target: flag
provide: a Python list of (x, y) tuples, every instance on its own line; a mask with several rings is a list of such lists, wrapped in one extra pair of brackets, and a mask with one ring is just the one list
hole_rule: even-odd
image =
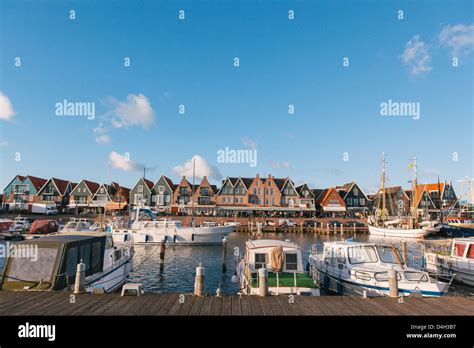
[(409, 165), (409, 169), (412, 169), (413, 165), (410, 161)]

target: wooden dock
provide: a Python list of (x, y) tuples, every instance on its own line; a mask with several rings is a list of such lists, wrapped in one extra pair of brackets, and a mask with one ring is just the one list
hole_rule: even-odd
[(421, 315), (431, 316), (474, 315), (474, 297), (449, 296), (438, 298), (417, 298), (405, 297), (402, 304), (395, 299), (385, 297), (375, 298), (366, 298), (351, 296), (294, 297), (294, 303), (290, 303), (288, 296), (271, 296), (265, 297), (232, 295), (219, 297), (213, 296), (197, 297), (193, 295), (167, 294), (145, 294), (141, 296), (129, 296), (121, 297), (119, 293), (111, 294), (86, 294), (74, 295), (74, 303), (71, 302), (72, 294), (64, 291), (58, 292), (16, 292), (0, 291), (0, 316), (34, 315), (43, 316), (59, 315), (70, 316), (92, 315), (147, 316), (293, 316), (320, 316), (343, 315), (351, 316), (356, 315), (368, 316)]

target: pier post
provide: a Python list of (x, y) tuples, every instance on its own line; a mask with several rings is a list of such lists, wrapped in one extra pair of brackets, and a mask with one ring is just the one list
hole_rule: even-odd
[(334, 234), (337, 234), (337, 227), (335, 223), (334, 226)]
[(353, 233), (356, 234), (356, 225), (354, 222), (353, 227)]
[(227, 238), (223, 238), (222, 243), (222, 273), (226, 273), (226, 254), (227, 246), (226, 248)]
[(345, 225), (341, 224), (340, 229), (340, 233), (343, 234), (344, 234), (344, 226)]
[(164, 239), (161, 243), (160, 248), (160, 260), (162, 260), (163, 261), (165, 257), (165, 253), (166, 247)]
[(268, 277), (267, 269), (265, 268), (261, 268), (258, 270), (259, 284), (259, 296), (266, 297), (268, 292), (268, 288), (267, 275)]
[(77, 264), (75, 281), (74, 288), (74, 294), (77, 294), (85, 292), (85, 263), (82, 263), (82, 259), (81, 262)]
[(196, 269), (195, 283), (194, 288), (194, 295), (197, 296), (203, 296), (204, 273), (204, 266), (203, 268), (200, 264)]
[(303, 232), (303, 222), (301, 222), (300, 225), (300, 232)]
[(327, 223), (327, 234), (329, 234), (330, 233), (329, 228), (329, 223)]
[(405, 264), (406, 265), (408, 266), (408, 253), (407, 244), (406, 240), (402, 240), (401, 243), (402, 249), (402, 253)]
[(388, 275), (388, 281), (389, 285), (390, 297), (395, 298), (399, 297), (398, 296), (398, 286), (397, 271), (395, 270), (389, 270), (387, 271)]

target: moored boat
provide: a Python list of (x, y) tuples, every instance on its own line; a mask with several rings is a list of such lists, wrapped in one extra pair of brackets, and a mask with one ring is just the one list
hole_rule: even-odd
[[(133, 213), (134, 219), (131, 223), (129, 228), (115, 228), (110, 225), (110, 230), (114, 239), (117, 243), (121, 243), (130, 241), (136, 244), (149, 244), (165, 242), (170, 244), (179, 245), (211, 245), (222, 244), (223, 240), (227, 235), (235, 230), (236, 225), (224, 225), (208, 224), (201, 226), (191, 226), (185, 227), (180, 220), (173, 220), (169, 219), (157, 220), (155, 214), (149, 209), (136, 209)], [(147, 218), (140, 218), (141, 214), (145, 214)]]
[(334, 291), (340, 294), (365, 294), (370, 297), (379, 296), (388, 296), (390, 293), (388, 271), (396, 271), (398, 282), (398, 295), (406, 296), (414, 293), (430, 297), (443, 296), (447, 291), (451, 283), (437, 280), (430, 276), (427, 272), (407, 267), (403, 261), (398, 250), (392, 246), (380, 245), (369, 243), (342, 241), (324, 243), (323, 253), (310, 255), (311, 272), (319, 277), (321, 287)]
[(305, 271), (303, 266), (302, 249), (296, 244), (289, 241), (260, 239), (262, 240), (250, 240), (246, 242), (246, 251), (245, 256), (238, 265), (237, 270), (237, 275), (239, 279), (241, 292), (248, 295), (254, 295), (259, 293), (259, 278), (258, 273), (259, 269), (266, 269), (267, 275), (268, 292), (273, 295), (286, 295), (290, 294), (299, 295), (319, 296), (319, 286), (309, 273)]
[(15, 254), (6, 258), (0, 284), (1, 290), (24, 291), (51, 291), (65, 289), (71, 289), (74, 284), (77, 266), (81, 262), (85, 264), (85, 279), (86, 291), (91, 292), (93, 288), (102, 288), (106, 292), (112, 292), (120, 288), (126, 281), (132, 269), (133, 247), (129, 245), (115, 246), (110, 234), (95, 232), (64, 233), (23, 241), (15, 244), (13, 248), (26, 251), (19, 256)]
[(469, 238), (456, 238), (452, 240), (451, 248), (449, 253), (443, 253), (442, 251), (433, 249), (424, 253), (426, 268), (428, 272), (436, 274), (454, 274), (454, 281), (465, 284), (470, 286), (474, 286), (474, 237)]

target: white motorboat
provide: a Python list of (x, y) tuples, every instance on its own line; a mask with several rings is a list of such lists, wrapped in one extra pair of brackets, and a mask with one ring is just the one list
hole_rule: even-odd
[(397, 274), (399, 295), (405, 296), (415, 293), (425, 296), (441, 296), (447, 292), (451, 283), (437, 280), (430, 276), (428, 272), (407, 267), (403, 262), (397, 249), (392, 246), (388, 246), (366, 243), (343, 241), (325, 242), (323, 253), (310, 255), (310, 267), (312, 274), (319, 277), (321, 287), (343, 294), (365, 294), (370, 297), (389, 295), (388, 270), (395, 270)]
[(431, 273), (438, 274), (454, 274), (454, 281), (465, 284), (470, 286), (474, 286), (474, 237), (469, 238), (456, 238), (452, 240), (451, 249), (449, 253), (444, 253), (439, 250), (430, 250), (424, 253), (426, 270)]
[[(165, 242), (169, 244), (180, 245), (207, 245), (222, 244), (223, 239), (230, 233), (235, 230), (236, 225), (226, 225), (206, 224), (202, 226), (193, 226), (185, 227), (180, 220), (173, 220), (169, 219), (157, 220), (155, 214), (149, 209), (138, 209), (132, 213), (135, 218), (131, 224), (130, 228), (115, 228), (109, 225), (109, 229), (112, 233), (114, 239), (117, 243), (121, 243), (130, 241), (136, 244), (148, 244)], [(146, 219), (139, 218), (144, 214)]]
[(275, 240), (250, 240), (246, 242), (246, 252), (245, 256), (237, 266), (237, 273), (240, 283), (241, 292), (245, 294), (252, 295), (259, 293), (259, 277), (258, 273), (259, 269), (264, 268), (267, 272), (268, 292), (273, 295), (281, 295), (288, 294), (318, 296), (320, 294), (318, 285), (308, 272), (304, 272), (302, 253), (301, 248), (296, 244), (289, 241)]
[[(91, 292), (93, 288), (102, 288), (106, 292), (112, 292), (119, 289), (126, 281), (133, 267), (132, 261), (134, 252), (132, 245), (115, 246), (110, 234), (90, 231), (81, 233), (67, 232), (35, 239), (28, 240), (17, 243), (14, 247), (30, 251), (30, 257), (7, 257), (0, 285), (2, 290), (27, 291), (52, 291), (72, 288), (75, 280), (77, 265), (81, 262), (85, 264), (85, 277), (86, 291)], [(24, 251), (22, 255), (27, 255)]]

